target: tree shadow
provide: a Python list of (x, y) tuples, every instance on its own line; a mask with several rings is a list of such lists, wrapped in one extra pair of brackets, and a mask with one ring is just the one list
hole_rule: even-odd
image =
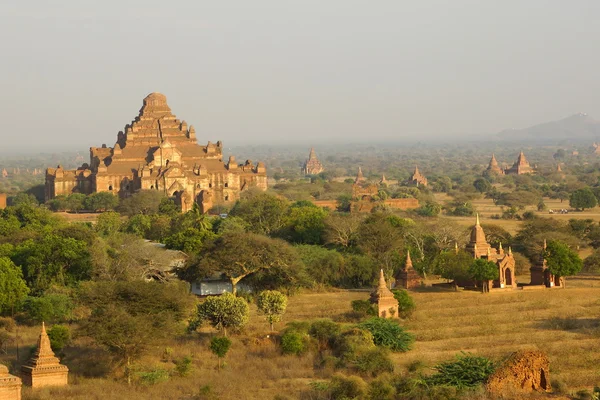
[(564, 318), (558, 317), (552, 317), (552, 318), (545, 320), (538, 324), (538, 328), (542, 329), (551, 330), (573, 331), (574, 332), (590, 334), (596, 334), (600, 333), (600, 319), (588, 318), (572, 318), (568, 317)]
[(113, 365), (113, 357), (107, 352), (100, 348), (96, 347), (70, 346), (63, 350), (64, 355), (61, 360), (61, 364), (68, 365), (70, 373), (86, 377), (103, 377), (109, 374)]

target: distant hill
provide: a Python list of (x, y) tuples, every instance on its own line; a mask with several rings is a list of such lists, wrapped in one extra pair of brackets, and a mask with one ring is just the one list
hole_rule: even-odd
[(579, 113), (560, 120), (543, 123), (526, 128), (520, 129), (509, 129), (501, 131), (497, 135), (501, 138), (515, 140), (546, 140), (551, 139), (556, 140), (573, 139), (592, 140), (592, 141), (600, 139), (600, 121), (596, 120), (584, 113)]

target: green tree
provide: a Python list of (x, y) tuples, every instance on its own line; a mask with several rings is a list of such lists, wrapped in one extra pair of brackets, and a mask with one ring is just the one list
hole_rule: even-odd
[(128, 216), (132, 216), (137, 214), (150, 215), (158, 213), (160, 205), (165, 195), (159, 191), (153, 190), (142, 190), (122, 200), (118, 207), (119, 212)]
[(415, 338), (408, 333), (395, 321), (388, 319), (376, 317), (372, 317), (358, 326), (362, 329), (368, 330), (373, 336), (374, 343), (378, 346), (386, 347), (395, 352), (404, 352), (409, 351)]
[(453, 282), (454, 289), (458, 291), (458, 281), (470, 278), (469, 269), (474, 257), (464, 251), (457, 252), (453, 250), (441, 252), (434, 260), (433, 263), (434, 273), (441, 276), (443, 278)]
[(257, 299), (258, 310), (265, 315), (268, 322), (269, 322), (271, 331), (273, 331), (273, 324), (280, 321), (287, 308), (287, 297), (282, 293), (278, 291), (271, 291), (267, 290), (260, 293)]
[(104, 212), (98, 216), (96, 224), (94, 228), (99, 235), (105, 236), (109, 236), (119, 231), (122, 223), (120, 214), (115, 212)]
[(71, 193), (66, 199), (66, 205), (67, 209), (76, 213), (77, 213), (83, 209), (84, 209), (84, 203), (86, 199), (86, 195), (79, 193)]
[(206, 320), (215, 328), (222, 332), (224, 336), (227, 336), (227, 329), (239, 330), (248, 322), (249, 316), (249, 309), (248, 304), (245, 299), (236, 296), (227, 292), (219, 296), (209, 297), (197, 306), (196, 318), (190, 323), (190, 328), (194, 329)]
[[(190, 260), (179, 275), (191, 283), (219, 272), (229, 279), (232, 285), (234, 295), (237, 291), (237, 284), (243, 279), (251, 275), (261, 272), (271, 271), (283, 279), (291, 278), (294, 272), (301, 270), (301, 263), (295, 250), (283, 240), (270, 238), (266, 236), (250, 233), (233, 233), (226, 234), (207, 244), (199, 257)], [(288, 280), (288, 284), (295, 283)]]
[(278, 197), (264, 192), (255, 193), (246, 198), (239, 200), (231, 210), (230, 215), (240, 217), (248, 223), (250, 231), (261, 234), (269, 235), (277, 231), (283, 227), (285, 223), (285, 216), (288, 206), (287, 200)]
[(491, 183), (486, 179), (484, 178), (477, 178), (473, 183), (473, 185), (478, 192), (483, 193), (488, 192), (492, 187)]
[(576, 190), (571, 194), (570, 199), (569, 205), (576, 209), (585, 210), (585, 208), (593, 208), (597, 206), (598, 202), (596, 197), (593, 192), (589, 187), (587, 187), (580, 189)]
[(115, 210), (119, 203), (119, 198), (111, 193), (109, 192), (95, 192), (85, 198), (84, 204), (85, 208), (94, 212)]
[(470, 277), (482, 283), (482, 292), (485, 293), (489, 292), (489, 281), (494, 280), (499, 278), (499, 273), (498, 266), (493, 262), (481, 258), (473, 261), (468, 270)]
[(8, 257), (0, 257), (0, 314), (5, 315), (9, 313), (13, 314), (15, 309), (21, 304), (26, 297), (29, 291), (29, 289), (23, 279), (21, 269), (14, 264)]
[(220, 371), (221, 365), (221, 360), (225, 357), (229, 350), (231, 345), (231, 340), (225, 336), (221, 337), (216, 336), (211, 339), (210, 344), (210, 351), (218, 357), (218, 368)]
[(41, 292), (53, 284), (64, 285), (74, 284), (79, 281), (90, 279), (92, 270), (90, 260), (90, 255), (87, 244), (83, 241), (68, 237), (62, 237), (53, 232), (37, 238), (27, 240), (16, 247), (12, 256), (13, 262), (21, 267), (29, 287), (35, 292)]
[(131, 383), (132, 363), (143, 355), (152, 347), (175, 334), (182, 321), (187, 318), (192, 299), (188, 292), (187, 286), (182, 284), (169, 284), (152, 282), (134, 281), (132, 282), (92, 282), (82, 285), (79, 294), (80, 302), (91, 310), (91, 315), (82, 322), (81, 333), (94, 339), (96, 343), (104, 347), (116, 357), (120, 365), (124, 366), (128, 383)]
[(52, 350), (56, 352), (60, 352), (64, 347), (70, 344), (71, 340), (71, 333), (69, 328), (65, 325), (53, 325), (47, 332), (50, 342)]
[(577, 273), (583, 268), (583, 262), (577, 253), (571, 249), (564, 243), (559, 241), (552, 240), (547, 243), (547, 246), (544, 255), (545, 259), (546, 259), (549, 271), (554, 275), (561, 278), (563, 287), (566, 285), (566, 277)]
[(285, 231), (291, 242), (310, 244), (321, 244), (325, 228), (325, 219), (327, 215), (326, 211), (310, 203), (310, 205), (300, 205), (296, 203), (290, 207), (286, 216), (286, 226)]

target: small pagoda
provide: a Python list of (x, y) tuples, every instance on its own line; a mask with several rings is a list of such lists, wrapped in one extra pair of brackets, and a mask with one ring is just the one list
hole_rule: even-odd
[(382, 318), (398, 318), (398, 302), (391, 291), (388, 287), (385, 279), (383, 269), (381, 269), (380, 272), (379, 285), (371, 294), (370, 302), (377, 305), (378, 311), (378, 316)]
[(21, 379), (13, 375), (9, 374), (8, 368), (4, 365), (0, 363), (0, 399), (5, 400), (21, 400), (21, 390), (22, 384)]
[(359, 165), (357, 175), (355, 179), (355, 184), (359, 184), (365, 182), (366, 180), (366, 179), (363, 174), (361, 167)]
[(419, 172), (418, 166), (415, 166), (415, 168), (414, 172), (409, 180), (409, 184), (412, 184), (418, 186), (427, 186), (428, 184), (427, 178)]
[(23, 383), (34, 388), (49, 386), (66, 386), (68, 383), (68, 368), (60, 364), (59, 360), (55, 355), (51, 348), (50, 341), (45, 328), (45, 324), (42, 322), (42, 330), (38, 340), (37, 348), (32, 358), (24, 365), (21, 368)]
[(311, 148), (308, 159), (305, 162), (302, 168), (302, 173), (306, 175), (315, 175), (320, 173), (324, 171), (324, 168), (322, 164), (318, 159), (315, 152), (314, 148)]
[(522, 150), (516, 161), (511, 168), (505, 170), (505, 174), (515, 174), (519, 175), (526, 174), (532, 174), (536, 171), (531, 166), (525, 156)]
[(494, 154), (492, 154), (492, 157), (486, 170), (487, 173), (493, 175), (504, 175), (504, 171), (499, 165), (496, 159)]
[(543, 285), (549, 288), (556, 287), (560, 287), (561, 283), (560, 278), (553, 275), (548, 268), (547, 262), (545, 258), (545, 254), (547, 247), (547, 243), (544, 239), (543, 247), (538, 262), (531, 266), (530, 270), (531, 278), (530, 285)]
[(415, 270), (413, 266), (409, 251), (407, 249), (407, 255), (405, 264), (403, 268), (397, 273), (396, 278), (396, 286), (405, 289), (410, 289), (418, 287), (421, 285), (421, 278)]

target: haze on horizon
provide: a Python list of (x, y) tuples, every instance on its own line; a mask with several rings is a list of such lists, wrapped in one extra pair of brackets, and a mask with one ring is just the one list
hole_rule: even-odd
[(199, 142), (223, 140), (226, 147), (251, 143), (302, 143), (416, 140), (437, 137), (448, 139), (492, 134), (506, 128), (520, 128), (582, 112), (600, 119), (600, 54), (598, 50), (600, 2), (589, 0), (576, 1), (542, 0), (487, 2), (471, 0), (405, 2), (401, 1), (307, 0), (206, 1), (202, 0), (155, 1), (109, 0), (94, 2), (75, 0), (10, 0), (0, 8), (0, 30), (3, 61), (0, 65), (2, 151), (81, 149), (115, 142), (117, 133), (136, 116), (145, 95), (156, 90), (165, 94), (174, 113), (196, 127)]

